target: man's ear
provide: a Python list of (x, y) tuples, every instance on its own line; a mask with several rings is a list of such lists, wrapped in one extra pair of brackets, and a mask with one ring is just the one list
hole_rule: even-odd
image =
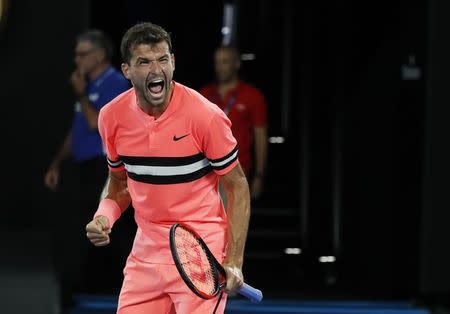
[(175, 58), (174, 54), (170, 55), (172, 56), (171, 60), (172, 59), (173, 70), (175, 70)]
[(130, 79), (129, 74), (129, 65), (126, 63), (122, 63), (121, 65), (121, 69), (124, 75), (127, 79)]

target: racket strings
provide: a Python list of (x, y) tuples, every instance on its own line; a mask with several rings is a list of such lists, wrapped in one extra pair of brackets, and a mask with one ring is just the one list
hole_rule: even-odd
[(211, 261), (201, 245), (195, 235), (182, 228), (176, 228), (175, 243), (180, 262), (188, 278), (195, 287), (198, 290), (211, 295), (215, 294), (218, 288), (218, 282), (216, 273)]

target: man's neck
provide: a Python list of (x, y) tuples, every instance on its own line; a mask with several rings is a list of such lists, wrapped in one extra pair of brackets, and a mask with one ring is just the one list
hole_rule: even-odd
[(162, 106), (158, 107), (153, 106), (144, 108), (143, 110), (149, 115), (153, 117), (154, 117), (155, 120), (159, 118), (164, 112), (167, 108), (168, 107), (168, 103), (164, 103)]
[(218, 83), (218, 90), (223, 99), (229, 91), (235, 89), (238, 84), (239, 80), (236, 76), (236, 78), (233, 78), (233, 79), (226, 82), (222, 82)]
[(110, 65), (109, 63), (102, 63), (91, 72), (88, 74), (89, 80), (93, 81), (99, 77)]
[(140, 106), (144, 112), (151, 116), (153, 116), (155, 120), (159, 118), (165, 111), (169, 105), (170, 102), (172, 98), (174, 87), (173, 82), (171, 82), (170, 87), (169, 93), (169, 97), (167, 97), (164, 103), (160, 106), (153, 106), (149, 104), (146, 106)]

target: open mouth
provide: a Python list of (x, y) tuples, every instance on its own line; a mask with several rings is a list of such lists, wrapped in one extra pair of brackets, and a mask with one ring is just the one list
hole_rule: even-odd
[(151, 94), (161, 94), (164, 89), (165, 82), (161, 79), (156, 79), (148, 83), (147, 87)]

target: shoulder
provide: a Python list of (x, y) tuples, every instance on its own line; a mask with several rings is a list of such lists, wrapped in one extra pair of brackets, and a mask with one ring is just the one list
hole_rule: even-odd
[(257, 87), (249, 83), (244, 81), (240, 81), (239, 85), (239, 89), (243, 92), (244, 92), (248, 95), (260, 97), (264, 98), (263, 92)]
[(100, 109), (99, 118), (103, 120), (106, 119), (122, 114), (122, 111), (126, 110), (127, 107), (129, 107), (125, 105), (135, 98), (134, 88), (131, 88), (123, 92), (113, 99)]
[(181, 84), (178, 84), (181, 90), (183, 106), (192, 117), (198, 119), (206, 118), (210, 118), (217, 114), (223, 111), (216, 105), (207, 99), (204, 95), (197, 91)]
[(200, 147), (208, 134), (217, 134), (217, 132), (221, 132), (226, 129), (231, 127), (231, 122), (221, 109), (215, 104), (210, 101), (196, 90), (181, 85), (183, 96), (182, 94), (181, 103), (182, 108), (180, 112), (181, 115), (189, 120), (192, 133)]
[(117, 68), (112, 68), (112, 73), (108, 78), (108, 80), (113, 81), (117, 83), (122, 84), (129, 85), (129, 82), (125, 77), (122, 72), (116, 69)]
[(201, 87), (199, 91), (201, 94), (206, 96), (211, 94), (215, 92), (216, 90), (216, 84), (212, 83), (205, 85), (202, 87)]
[(216, 105), (203, 96), (195, 90), (182, 85), (183, 96), (181, 101), (182, 111), (182, 115), (190, 121), (193, 133), (200, 143), (206, 134), (211, 132), (212, 125), (214, 125), (214, 121), (224, 121), (222, 125), (229, 125), (228, 119), (221, 109)]
[(123, 74), (122, 72), (117, 69), (113, 67), (113, 71), (111, 76), (114, 80), (115, 79), (123, 81), (127, 81), (127, 80)]

